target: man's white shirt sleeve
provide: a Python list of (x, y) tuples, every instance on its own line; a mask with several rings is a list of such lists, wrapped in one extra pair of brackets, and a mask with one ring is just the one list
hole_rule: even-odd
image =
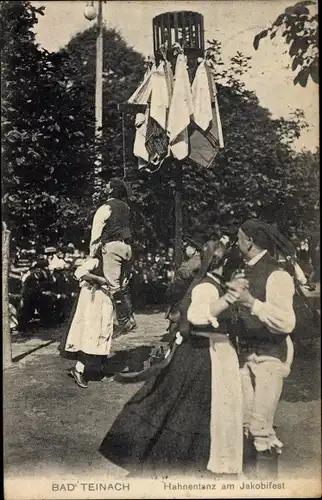
[(269, 330), (273, 333), (290, 333), (295, 329), (296, 319), (293, 307), (293, 300), (295, 289), (293, 279), (288, 273), (282, 270), (276, 270), (269, 277), (266, 284), (266, 301), (264, 302), (256, 299), (254, 304), (251, 310), (251, 314), (256, 315), (262, 322), (266, 324)]
[(188, 310), (187, 314), (187, 318), (189, 322), (195, 325), (199, 325), (212, 324), (215, 328), (219, 326), (216, 318), (211, 316), (209, 312), (210, 304), (219, 299), (219, 293), (216, 287), (209, 283), (203, 283), (194, 287), (192, 291), (191, 298), (191, 303)]
[(98, 267), (99, 263), (99, 260), (95, 258), (88, 258), (82, 265), (78, 267), (74, 273), (75, 278), (79, 280), (81, 280), (83, 276), (89, 273), (93, 270)]
[(100, 243), (100, 239), (102, 234), (103, 229), (107, 221), (111, 214), (111, 209), (109, 205), (102, 205), (96, 212), (93, 219), (91, 234), (90, 249), (90, 256), (94, 257), (96, 253), (98, 247)]

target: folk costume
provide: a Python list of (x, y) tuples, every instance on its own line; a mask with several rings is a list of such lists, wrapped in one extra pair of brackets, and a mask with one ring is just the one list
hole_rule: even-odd
[(90, 248), (90, 257), (96, 257), (101, 250), (103, 261), (103, 274), (106, 279), (111, 293), (113, 297), (120, 333), (124, 333), (134, 327), (134, 321), (128, 306), (127, 302), (124, 297), (123, 282), (129, 273), (132, 256), (131, 241), (130, 218), (130, 209), (126, 201), (127, 195), (125, 184), (120, 179), (112, 179), (109, 184), (109, 191), (110, 197), (95, 213), (92, 226)]
[(170, 363), (149, 380), (144, 385), (123, 408), (101, 444), (100, 451), (104, 457), (129, 471), (138, 475), (165, 473), (169, 475), (187, 473), (192, 475), (209, 471), (216, 474), (235, 474), (241, 472), (242, 464), (242, 404), (238, 362), (236, 354), (228, 336), (227, 318), (223, 315), (217, 319), (209, 316), (207, 302), (216, 301), (223, 293), (219, 280), (212, 274), (206, 275), (213, 259), (213, 248), (208, 245), (203, 252), (202, 265), (200, 271), (189, 288), (180, 308), (182, 317), (180, 329), (184, 340), (177, 348)]
[[(65, 343), (61, 348), (62, 354), (73, 353), (77, 355), (76, 374), (83, 374), (86, 380), (90, 374), (86, 373), (96, 371), (99, 375), (101, 372), (101, 365), (105, 362), (107, 357), (110, 353), (113, 330), (113, 304), (108, 292), (107, 285), (100, 286), (99, 284), (86, 281), (82, 278), (88, 273), (102, 275), (102, 271), (99, 260), (95, 258), (89, 258), (83, 265), (76, 269), (75, 276), (80, 281), (80, 291), (76, 307)], [(70, 374), (74, 376), (75, 372)]]
[(295, 290), (293, 277), (280, 266), (267, 250), (271, 248), (272, 240), (269, 233), (269, 226), (258, 221), (251, 220), (241, 225), (241, 231), (249, 237), (259, 249), (263, 249), (258, 255), (247, 262), (245, 266), (245, 277), (249, 285), (249, 291), (255, 301), (251, 309), (239, 304), (239, 329), (238, 334), (242, 384), (243, 390), (243, 422), (245, 435), (251, 437), (257, 452), (270, 452), (274, 455), (280, 453), (283, 445), (276, 435), (273, 424), (276, 410), (282, 391), (284, 379), (289, 375), (293, 359), (293, 344), (289, 335), (295, 328), (295, 315), (293, 307), (293, 299)]

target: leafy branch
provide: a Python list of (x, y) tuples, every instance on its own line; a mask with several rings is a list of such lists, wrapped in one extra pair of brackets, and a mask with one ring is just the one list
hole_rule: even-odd
[(292, 60), (292, 71), (298, 71), (294, 79), (294, 85), (299, 84), (303, 87), (306, 87), (309, 77), (317, 84), (319, 83), (319, 48), (318, 25), (318, 13), (310, 13), (309, 6), (316, 6), (315, 0), (305, 0), (286, 8), (284, 12), (278, 16), (271, 26), (256, 35), (253, 42), (254, 49), (258, 51), (260, 41), (269, 35), (270, 39), (274, 39), (277, 33), (280, 32), (285, 41), (289, 46), (289, 54)]

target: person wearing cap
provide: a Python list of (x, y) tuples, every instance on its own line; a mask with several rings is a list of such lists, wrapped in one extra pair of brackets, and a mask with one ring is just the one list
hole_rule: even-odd
[(90, 250), (90, 257), (95, 258), (100, 250), (103, 258), (103, 270), (104, 276), (108, 283), (110, 291), (112, 294), (117, 318), (119, 326), (117, 336), (121, 335), (126, 333), (135, 327), (135, 322), (124, 296), (124, 291), (122, 285), (130, 270), (130, 266), (132, 257), (130, 219), (130, 209), (128, 203), (128, 194), (127, 187), (124, 181), (114, 177), (107, 185), (107, 199), (105, 203), (99, 207), (94, 216), (91, 233)]
[(281, 394), (284, 380), (290, 373), (294, 351), (290, 335), (295, 327), (296, 320), (293, 304), (295, 290), (293, 278), (289, 273), (281, 268), (271, 255), (273, 242), (268, 224), (257, 220), (248, 220), (238, 230), (238, 245), (245, 261), (244, 278), (240, 279), (236, 276), (228, 285), (229, 289), (240, 294), (237, 300), (239, 321), (238, 334), (244, 406), (243, 422), (246, 442), (250, 438), (258, 460), (267, 454), (274, 459), (281, 453), (282, 443), (277, 437), (274, 428), (274, 417)]
[(165, 294), (165, 299), (169, 306), (165, 314), (165, 319), (169, 319), (169, 325), (167, 329), (170, 340), (178, 327), (178, 320), (179, 316), (178, 305), (197, 272), (199, 271), (201, 264), (200, 250), (202, 246), (202, 242), (200, 242), (197, 236), (198, 243), (187, 236), (184, 237), (183, 245), (188, 259), (184, 261), (176, 272), (172, 280), (167, 287)]

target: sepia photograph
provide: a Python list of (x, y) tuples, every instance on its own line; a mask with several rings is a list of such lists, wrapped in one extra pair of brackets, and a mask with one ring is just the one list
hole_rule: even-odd
[(2, 285), (4, 462), (4, 499), (31, 500), (231, 498), (321, 498), (320, 152), (319, 121), (319, 17), (317, 0), (1, 0), (0, 5), (1, 35)]

